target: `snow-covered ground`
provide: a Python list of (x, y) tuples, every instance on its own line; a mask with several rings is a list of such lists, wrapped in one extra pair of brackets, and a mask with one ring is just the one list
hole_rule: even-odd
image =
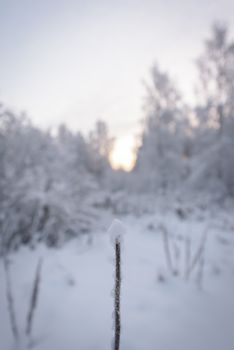
[[(207, 211), (197, 209), (184, 215), (165, 208), (155, 214), (146, 214), (140, 217), (127, 216), (121, 218), (127, 230), (122, 247), (121, 330), (121, 350), (234, 350), (234, 221), (230, 213), (221, 210)], [(91, 243), (87, 246), (82, 239), (72, 240), (61, 249), (55, 250), (40, 246), (35, 250), (22, 248), (11, 256), (10, 269), (17, 317), (22, 339), (25, 333), (25, 322), (38, 258), (43, 256), (43, 262), (39, 297), (32, 332), (36, 344), (34, 349), (43, 350), (99, 350), (111, 349), (113, 334), (113, 322), (114, 248), (106, 230), (93, 233)], [(14, 345), (7, 306), (3, 264), (1, 260), (0, 267), (0, 350), (12, 350)], [(186, 262), (186, 242), (191, 239), (191, 256), (194, 256), (205, 232), (207, 232), (207, 239), (205, 244), (203, 278), (198, 286), (197, 279), (201, 270), (201, 264), (196, 266), (187, 282), (185, 278)], [(173, 264), (177, 267), (178, 275), (172, 275), (167, 266), (165, 250), (162, 237), (161, 224), (167, 229)], [(107, 228), (110, 224), (108, 217), (105, 224)]]

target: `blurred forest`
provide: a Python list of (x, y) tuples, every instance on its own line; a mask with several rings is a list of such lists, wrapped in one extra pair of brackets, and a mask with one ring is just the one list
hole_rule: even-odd
[(66, 239), (87, 233), (100, 225), (103, 211), (118, 215), (139, 210), (143, 197), (148, 195), (156, 197), (162, 195), (190, 196), (191, 200), (198, 196), (210, 198), (221, 203), (227, 198), (234, 196), (234, 41), (229, 39), (227, 26), (215, 23), (209, 37), (204, 43), (204, 49), (196, 63), (199, 74), (199, 79), (196, 90), (197, 96), (196, 106), (189, 106), (184, 100), (176, 86), (167, 73), (163, 72), (158, 64), (154, 64), (150, 72), (150, 80), (146, 85), (146, 98), (144, 102), (145, 116), (141, 133), (136, 140), (136, 162), (132, 171), (127, 173), (121, 170), (112, 170), (109, 159), (114, 144), (114, 140), (104, 121), (98, 121), (87, 137), (62, 125), (55, 131), (44, 131), (34, 126), (28, 117), (18, 116), (3, 105), (0, 106), (0, 210), (1, 254), (10, 249), (16, 249), (23, 244), (34, 246), (41, 240), (49, 246), (60, 246)]

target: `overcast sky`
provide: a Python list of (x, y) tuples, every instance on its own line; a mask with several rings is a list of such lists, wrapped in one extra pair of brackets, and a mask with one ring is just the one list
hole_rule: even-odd
[(191, 94), (192, 84), (195, 78), (194, 60), (201, 50), (203, 38), (209, 33), (210, 24), (216, 19), (228, 21), (232, 29), (234, 12), (234, 0), (228, 0), (101, 0), (27, 0), (0, 0), (0, 40), (1, 44), (0, 65), (0, 100), (10, 106), (27, 112), (35, 123), (43, 127), (54, 126), (61, 122), (65, 122), (71, 127), (85, 132), (90, 129), (97, 118), (102, 118), (108, 122), (115, 136), (124, 137), (133, 133), (142, 115), (141, 107), (144, 94), (142, 79), (147, 79), (149, 68), (156, 59), (160, 63), (162, 68), (169, 71), (189, 98)]

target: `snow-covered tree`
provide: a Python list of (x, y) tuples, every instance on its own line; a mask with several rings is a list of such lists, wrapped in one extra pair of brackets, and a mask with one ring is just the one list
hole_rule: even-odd
[(213, 25), (210, 38), (205, 41), (204, 51), (198, 60), (198, 66), (200, 77), (200, 87), (199, 92), (200, 102), (196, 109), (196, 114), (199, 122), (195, 138), (196, 142), (194, 149), (197, 156), (194, 163), (193, 180), (201, 187), (207, 186), (213, 182), (213, 186), (224, 186), (224, 190), (229, 194), (234, 194), (234, 96), (234, 41), (229, 40), (227, 27), (223, 24), (217, 23)]
[(151, 71), (151, 85), (147, 87), (147, 95), (145, 107), (146, 117), (144, 121), (143, 132), (141, 139), (141, 144), (138, 153), (135, 171), (141, 178), (141, 183), (145, 188), (156, 189), (163, 188), (165, 189), (174, 187), (183, 178), (187, 176), (187, 164), (186, 160), (188, 155), (186, 146), (189, 135), (189, 120), (186, 114), (186, 108), (183, 103), (177, 89), (172, 81), (167, 74), (163, 72), (159, 69), (158, 65), (154, 65)]
[(110, 136), (107, 124), (103, 121), (99, 120), (96, 123), (94, 130), (90, 132), (88, 141), (89, 145), (88, 156), (88, 168), (96, 177), (101, 184), (110, 169), (109, 159), (111, 152), (113, 148), (114, 142), (114, 138)]

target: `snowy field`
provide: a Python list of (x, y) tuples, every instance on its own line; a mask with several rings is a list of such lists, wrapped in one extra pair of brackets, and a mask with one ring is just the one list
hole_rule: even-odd
[[(234, 346), (234, 221), (230, 212), (220, 210), (206, 211), (197, 209), (184, 215), (165, 208), (157, 211), (157, 215), (147, 214), (140, 217), (126, 216), (121, 218), (127, 230), (122, 246), (121, 330), (121, 350), (233, 350)], [(62, 248), (56, 250), (40, 246), (34, 250), (22, 248), (11, 256), (10, 270), (17, 318), (20, 330), (21, 348), (25, 350), (28, 342), (24, 338), (26, 317), (36, 268), (39, 257), (43, 258), (39, 296), (33, 324), (32, 336), (35, 349), (42, 350), (101, 350), (110, 349), (113, 337), (113, 322), (114, 248), (106, 228), (94, 233), (88, 244), (85, 238), (72, 240)], [(15, 347), (12, 335), (7, 307), (5, 278), (2, 260), (0, 270), (0, 350), (20, 349), (19, 344)], [(206, 232), (207, 236), (202, 253), (203, 259), (198, 261), (187, 280), (185, 276), (188, 260), (186, 244), (191, 241), (191, 259), (195, 256)], [(170, 270), (167, 262), (162, 225), (168, 233), (169, 248), (174, 269), (174, 275)], [(104, 223), (107, 229), (111, 222), (108, 217)]]

